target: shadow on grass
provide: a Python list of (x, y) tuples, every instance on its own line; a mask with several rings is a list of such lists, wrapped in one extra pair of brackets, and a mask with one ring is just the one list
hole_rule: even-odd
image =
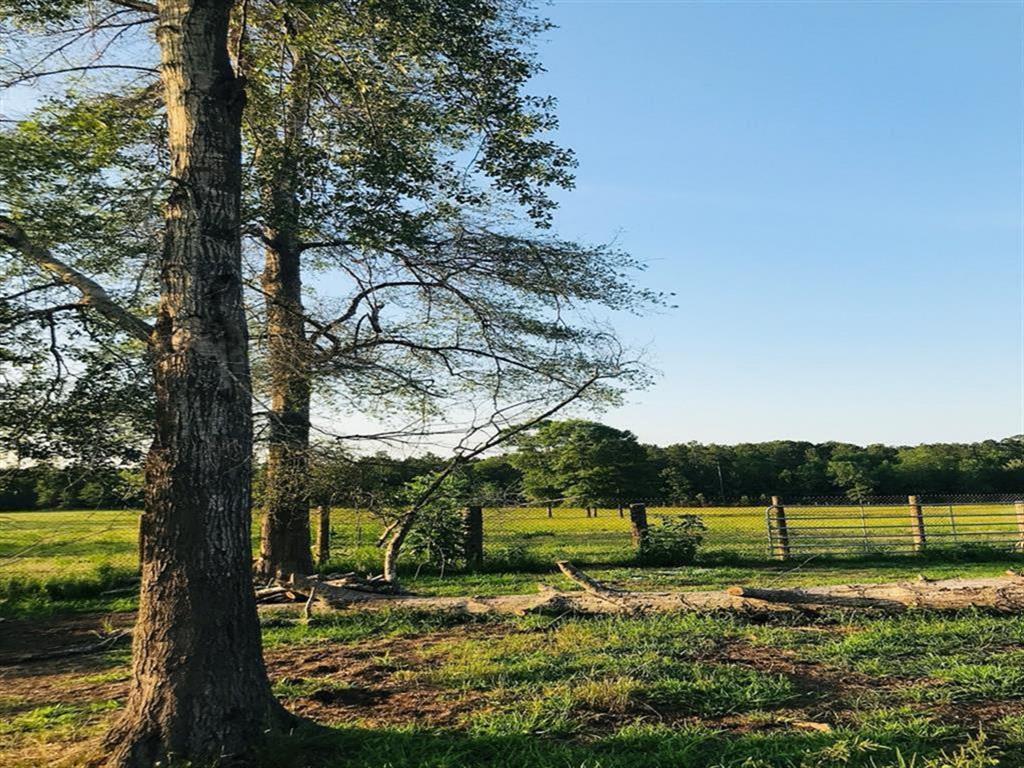
[(951, 565), (973, 563), (1006, 563), (1010, 565), (1024, 565), (1024, 553), (1014, 552), (1005, 548), (976, 545), (963, 545), (956, 547), (937, 548), (918, 553), (897, 554), (881, 552), (845, 555), (814, 554), (782, 560), (722, 551), (699, 555), (697, 565), (704, 567), (725, 567), (788, 570), (798, 566), (803, 570), (833, 570), (839, 568), (904, 568), (916, 565)]
[(572, 739), (556, 738), (534, 733), (500, 734), (409, 728), (370, 729), (347, 726), (332, 728), (306, 724), (289, 735), (273, 738), (259, 759), (260, 768), (326, 768), (336, 766), (351, 768), (478, 768), (485, 765), (506, 768), (565, 768), (569, 766), (612, 768), (750, 768), (792, 768), (796, 766), (843, 766), (850, 768), (873, 766), (924, 765), (916, 760), (935, 757), (951, 744), (911, 734), (884, 734), (838, 730), (830, 732), (804, 731), (788, 728), (726, 732), (697, 725), (675, 728), (654, 724), (631, 725), (609, 735)]

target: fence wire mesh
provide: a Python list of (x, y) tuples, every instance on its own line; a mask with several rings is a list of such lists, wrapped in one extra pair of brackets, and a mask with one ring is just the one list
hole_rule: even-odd
[[(710, 561), (729, 557), (768, 562), (784, 554), (790, 558), (907, 555), (923, 552), (940, 553), (985, 549), (1008, 552), (1024, 549), (1024, 496), (919, 496), (917, 514), (906, 498), (872, 498), (857, 503), (841, 498), (781, 500), (785, 514), (784, 531), (769, 502), (748, 507), (685, 507), (655, 500), (644, 501), (651, 529), (682, 516), (696, 516), (703, 526), (698, 558)], [(138, 509), (0, 512), (0, 584), (31, 587), (54, 582), (105, 582), (132, 575), (138, 570)], [(555, 560), (569, 559), (580, 564), (630, 565), (636, 561), (629, 505), (586, 507), (569, 499), (550, 502), (482, 504), (484, 565), (487, 570), (533, 570), (550, 567)], [(324, 569), (379, 573), (383, 553), (377, 541), (386, 528), (386, 518), (377, 511), (353, 506), (331, 507), (331, 556)], [(254, 553), (259, 543), (259, 517), (252, 523)], [(408, 567), (424, 566), (414, 555), (406, 555)], [(314, 536), (317, 523), (315, 511), (311, 514)], [(460, 566), (453, 558), (452, 571)]]

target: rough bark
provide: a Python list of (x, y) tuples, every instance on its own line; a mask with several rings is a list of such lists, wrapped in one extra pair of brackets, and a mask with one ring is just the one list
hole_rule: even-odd
[(308, 108), (306, 67), (300, 50), (292, 50), (291, 97), (285, 121), (280, 155), (263, 156), (274, 168), (263, 194), (269, 215), (263, 236), (266, 244), (262, 284), (266, 305), (266, 325), (271, 401), (266, 478), (266, 491), (258, 572), (267, 577), (285, 577), (291, 574), (309, 575), (314, 571), (310, 542), (309, 496), (308, 491), (311, 380), (309, 347), (305, 332), (302, 293), (299, 184), (295, 154), (303, 135)]
[(349, 610), (399, 609), (477, 614), (521, 615), (534, 613), (556, 615), (566, 614), (599, 615), (613, 613), (636, 615), (690, 611), (729, 611), (757, 615), (790, 614), (840, 608), (895, 612), (917, 609), (939, 611), (954, 611), (972, 608), (1004, 613), (1018, 613), (1024, 610), (1024, 576), (1010, 572), (1003, 577), (858, 585), (854, 584), (781, 590), (743, 587), (735, 587), (722, 591), (673, 592), (630, 592), (611, 589), (567, 564), (559, 564), (566, 576), (584, 587), (583, 591), (568, 592), (541, 585), (538, 594), (488, 597), (427, 597), (375, 594), (319, 581), (298, 581), (293, 587), (300, 590), (299, 600), (308, 597), (308, 591), (315, 584), (317, 600), (330, 607)]
[(175, 188), (168, 201), (160, 277), (161, 298), (151, 346), (156, 394), (156, 434), (146, 465), (146, 505), (142, 527), (140, 610), (133, 640), (133, 673), (125, 711), (106, 739), (108, 766), (151, 766), (171, 759), (204, 764), (242, 759), (284, 715), (272, 696), (262, 657), (260, 633), (251, 576), (250, 523), (251, 395), (240, 263), (240, 124), (245, 90), (231, 68), (226, 45), (231, 0), (160, 0), (158, 30)]

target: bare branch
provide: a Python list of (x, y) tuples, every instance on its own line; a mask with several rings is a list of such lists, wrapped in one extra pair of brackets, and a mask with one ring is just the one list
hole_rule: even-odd
[(7, 218), (0, 216), (0, 242), (5, 244), (21, 253), (25, 258), (56, 277), (63, 283), (77, 289), (82, 295), (82, 302), (91, 307), (137, 339), (148, 342), (152, 327), (143, 320), (130, 312), (113, 300), (101, 286), (89, 277), (57, 258), (46, 248), (33, 243), (19, 225)]
[(157, 14), (158, 9), (156, 4), (147, 2), (143, 0), (109, 0), (112, 4), (129, 9), (146, 13)]
[[(384, 531), (377, 541), (378, 547), (387, 542), (385, 553), (384, 578), (388, 581), (397, 581), (397, 559), (399, 551), (420, 510), (453, 472), (467, 462), (541, 423), (584, 395), (584, 393), (607, 375), (596, 372), (557, 402), (539, 414), (520, 424), (500, 431), (473, 448), (465, 451), (460, 447), (445, 467), (437, 473), (410, 509)], [(473, 428), (462, 442), (462, 446), (470, 436), (484, 427)]]
[(23, 83), (30, 82), (43, 77), (79, 72), (114, 69), (144, 72), (159, 75), (159, 69), (131, 65), (109, 64), (91, 64), (43, 71), (29, 71), (9, 80), (0, 83), (3, 87), (9, 87)]

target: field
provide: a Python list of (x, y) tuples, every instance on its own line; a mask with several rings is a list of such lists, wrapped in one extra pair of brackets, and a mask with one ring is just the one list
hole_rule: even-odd
[[(87, 592), (90, 584), (108, 583), (132, 574), (137, 567), (138, 512), (129, 510), (0, 512), (0, 594), (19, 589), (80, 582)], [(570, 559), (578, 565), (600, 569), (625, 569), (633, 562), (628, 515), (621, 518), (616, 510), (601, 510), (591, 519), (581, 509), (555, 508), (550, 519), (545, 509), (531, 506), (484, 510), (486, 568), (497, 588), (503, 580), (496, 576), (549, 571), (556, 559)], [(795, 507), (788, 510), (794, 560), (783, 568), (788, 571), (797, 563), (815, 566), (836, 554), (851, 555), (872, 562), (893, 560), (892, 555), (907, 554), (910, 526), (906, 505), (871, 507)], [(705, 564), (754, 567), (759, 572), (774, 574), (779, 565), (770, 557), (764, 507), (741, 508), (651, 508), (647, 513), (652, 526), (658, 525), (661, 518), (696, 513), (706, 526), (700, 557)], [(931, 550), (944, 560), (943, 554), (982, 554), (995, 559), (1021, 536), (1009, 504), (973, 504), (922, 508)], [(379, 520), (365, 511), (338, 508), (332, 511), (332, 559), (325, 570), (372, 572), (380, 569), (381, 551), (374, 544), (382, 528)], [(423, 590), (448, 589), (461, 581), (480, 582), (478, 575), (452, 574), (442, 580), (408, 562), (409, 577), (419, 575)], [(819, 537), (832, 535), (845, 547), (835, 552)], [(253, 523), (253, 543), (258, 547), (258, 520)], [(985, 544), (999, 547), (984, 551)]]
[[(459, 767), (464, 766), (742, 768), (974, 768), (1024, 765), (1024, 618), (970, 614), (944, 617), (922, 614), (885, 618), (835, 614), (804, 622), (752, 622), (733, 616), (691, 614), (645, 618), (475, 620), (395, 613), (374, 615), (332, 614), (304, 623), (279, 614), (264, 616), (264, 637), (269, 669), (278, 695), (291, 710), (329, 729), (304, 727), (272, 744), (261, 757), (261, 766)], [(62, 661), (12, 664), (14, 654), (81, 642), (91, 630), (128, 625), (131, 613), (47, 620), (10, 620), (0, 642), (5, 683), (0, 698), (0, 763), (7, 767), (76, 764), (121, 705), (128, 675), (126, 650)]]
[[(276, 691), (288, 708), (312, 722), (273, 742), (260, 759), (267, 768), (325, 768), (329, 766), (466, 768), (483, 765), (564, 768), (1010, 768), (1024, 765), (1024, 617), (970, 613), (939, 615), (918, 612), (892, 617), (842, 611), (786, 620), (715, 614), (589, 619), (569, 617), (475, 618), (405, 613), (324, 613), (306, 621), (279, 607), (262, 613), (266, 657)], [(123, 586), (136, 572), (137, 513), (121, 511), (0, 514), (0, 766), (79, 765), (122, 705), (128, 677), (126, 646), (80, 657), (30, 661), (18, 658), (74, 646), (133, 623), (136, 598)], [(801, 556), (783, 563), (768, 558), (763, 508), (700, 511), (708, 528), (698, 564), (689, 567), (645, 569), (632, 565), (627, 521), (610, 509), (588, 519), (581, 510), (493, 509), (484, 515), (488, 568), (482, 573), (407, 572), (404, 585), (421, 594), (497, 594), (535, 591), (538, 583), (574, 588), (550, 567), (557, 557), (569, 557), (599, 578), (628, 589), (702, 589), (738, 584), (784, 585), (995, 575), (1024, 563), (1013, 551), (937, 548), (924, 556)], [(379, 526), (363, 512), (333, 510), (334, 558), (327, 569), (374, 568), (380, 553), (372, 546)], [(890, 533), (884, 521), (906, 509), (865, 511), (868, 523)], [(975, 507), (970, 514), (1005, 527), (996, 507)], [(929, 512), (929, 531), (943, 531), (937, 512)]]

